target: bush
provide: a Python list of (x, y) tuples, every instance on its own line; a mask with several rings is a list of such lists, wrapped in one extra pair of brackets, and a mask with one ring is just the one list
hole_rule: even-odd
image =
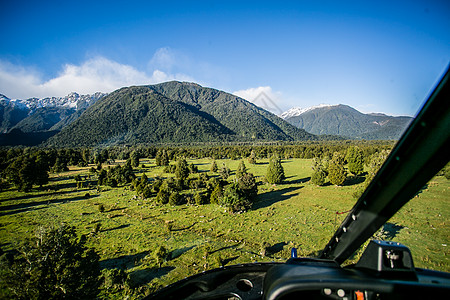
[(182, 196), (177, 192), (172, 192), (169, 197), (168, 203), (173, 206), (182, 204)]
[(33, 239), (21, 249), (20, 254), (8, 261), (2, 260), (1, 282), (19, 299), (95, 299), (99, 291), (99, 287), (101, 283), (100, 276), (99, 257), (94, 250), (86, 247), (86, 236), (77, 237), (74, 226), (64, 225), (56, 229), (46, 229), (40, 228)]
[(194, 200), (197, 205), (203, 205), (208, 203), (207, 198), (208, 197), (206, 197), (199, 192), (196, 192), (194, 196)]
[(103, 282), (103, 287), (108, 290), (112, 290), (112, 292), (116, 292), (120, 290), (126, 289), (130, 289), (131, 285), (131, 282), (130, 277), (128, 273), (122, 269), (118, 269), (114, 268), (115, 269), (104, 269), (102, 270)]
[(322, 169), (317, 169), (319, 170), (314, 171), (311, 177), (311, 182), (316, 185), (321, 186), (323, 186), (325, 183), (327, 175), (326, 174)]
[(165, 188), (164, 189), (164, 185), (162, 185), (158, 192), (156, 197), (156, 201), (161, 204), (165, 204), (169, 202), (169, 195), (170, 195), (169, 191)]
[(166, 259), (168, 254), (167, 249), (163, 246), (158, 246), (153, 253), (153, 255), (159, 267), (160, 269), (162, 264)]
[(342, 185), (344, 182), (346, 178), (346, 171), (344, 167), (344, 159), (343, 157), (340, 153), (336, 152), (333, 155), (333, 157), (329, 163), (328, 172), (328, 177), (330, 182), (335, 185)]
[(217, 164), (216, 163), (214, 159), (212, 163), (211, 162), (210, 171), (213, 172), (217, 172), (218, 170)]
[(238, 183), (239, 189), (243, 192), (245, 196), (248, 200), (252, 201), (256, 198), (258, 190), (257, 187), (256, 181), (252, 173), (245, 173), (238, 179)]
[(210, 199), (210, 203), (216, 204), (220, 204), (222, 200), (223, 194), (223, 190), (221, 185), (219, 184), (217, 184), (211, 194)]
[(226, 185), (223, 195), (222, 200), (220, 204), (228, 208), (233, 212), (241, 212), (245, 211), (251, 207), (251, 203), (240, 188), (237, 183), (233, 183), (227, 186)]
[(347, 149), (347, 151), (345, 159), (347, 160), (348, 164), (348, 168), (351, 173), (355, 175), (357, 175), (361, 174), (364, 170), (364, 156), (363, 152), (360, 148), (356, 146), (352, 146)]
[(281, 163), (281, 159), (277, 156), (275, 155), (270, 159), (268, 169), (267, 167), (266, 179), (268, 183), (275, 184), (281, 183), (285, 178), (284, 170)]

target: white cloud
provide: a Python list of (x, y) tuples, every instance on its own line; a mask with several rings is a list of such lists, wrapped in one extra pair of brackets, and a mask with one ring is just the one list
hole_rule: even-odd
[[(35, 97), (64, 96), (71, 92), (75, 91), (81, 94), (93, 93), (98, 91), (105, 92), (110, 92), (125, 86), (151, 84), (172, 80), (189, 81), (194, 81), (188, 75), (182, 74), (173, 74), (157, 69), (150, 70), (150, 75), (145, 72), (140, 71), (130, 66), (113, 61), (103, 57), (97, 57), (88, 60), (79, 65), (66, 64), (58, 76), (46, 81), (41, 79), (42, 77), (39, 73), (32, 69), (14, 65), (7, 62), (0, 61), (0, 92), (10, 98), (19, 98), (23, 99)], [(171, 61), (158, 54), (162, 61), (170, 62)]]
[(240, 90), (233, 92), (233, 94), (251, 102), (260, 107), (270, 111), (276, 114), (280, 114), (283, 112), (280, 107), (281, 107), (281, 96), (282, 96), (281, 92), (277, 92), (272, 90), (271, 86), (260, 86), (262, 87), (251, 88), (244, 90)]

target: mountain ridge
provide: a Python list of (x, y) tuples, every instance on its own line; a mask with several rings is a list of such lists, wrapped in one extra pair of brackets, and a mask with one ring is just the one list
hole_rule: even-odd
[(323, 134), (338, 135), (353, 139), (382, 139), (393, 140), (398, 139), (409, 124), (413, 118), (406, 116), (390, 116), (380, 113), (375, 113), (365, 114), (347, 105), (340, 104), (336, 105), (329, 105), (307, 109), (296, 115), (293, 112), (300, 110), (291, 110), (291, 113), (284, 113), (286, 121), (313, 134), (319, 135)]
[(272, 141), (286, 141), (316, 139), (315, 136), (288, 123), (273, 114), (266, 111), (243, 99), (229, 93), (191, 83), (173, 81), (153, 85), (125, 87), (115, 91), (101, 99), (91, 106), (76, 120), (62, 129), (59, 133), (49, 139), (45, 144), (52, 146), (88, 146), (130, 144), (213, 142)]

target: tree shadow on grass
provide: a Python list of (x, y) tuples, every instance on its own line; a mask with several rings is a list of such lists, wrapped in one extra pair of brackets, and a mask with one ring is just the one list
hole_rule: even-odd
[(122, 225), (115, 227), (102, 230), (99, 232), (106, 232), (116, 230), (123, 229), (128, 227), (132, 224), (122, 224)]
[(285, 242), (280, 242), (278, 243), (266, 248), (267, 253), (268, 255), (272, 255), (282, 251), (284, 246), (288, 244)]
[(22, 196), (14, 197), (12, 198), (2, 199), (1, 202), (10, 201), (26, 200), (36, 198), (40, 198), (44, 197), (61, 195), (73, 193), (79, 191), (73, 190), (75, 191), (63, 191), (59, 192), (53, 191), (48, 193), (36, 194), (26, 194)]
[(158, 268), (154, 268), (144, 269), (133, 271), (130, 273), (130, 277), (132, 282), (134, 286), (138, 286), (146, 284), (157, 278), (159, 278), (166, 275), (171, 271), (175, 269), (176, 268), (172, 266), (168, 266), (166, 267)]
[(174, 232), (178, 231), (182, 231), (187, 230), (191, 228), (198, 223), (196, 222), (193, 223), (193, 224), (183, 228), (174, 229), (170, 230)]
[(241, 256), (236, 256), (234, 257), (228, 258), (223, 260), (222, 262), (224, 266), (240, 257)]
[[(2, 206), (1, 208), (2, 212), (0, 212), (0, 216), (5, 215), (9, 215), (27, 211), (33, 209), (42, 209), (40, 208), (36, 208), (36, 206), (53, 204), (70, 202), (89, 199), (88, 198), (84, 196), (77, 196), (79, 197), (66, 198), (46, 200), (23, 203), (11, 205)], [(98, 195), (91, 195), (89, 198), (98, 197)]]
[(169, 259), (167, 260), (172, 260), (182, 255), (186, 252), (196, 247), (197, 246), (189, 246), (191, 247), (186, 247), (178, 249), (171, 251), (169, 255), (168, 254)]
[(296, 194), (292, 194), (286, 195), (291, 192), (300, 189), (304, 187), (289, 187), (278, 190), (271, 191), (263, 194), (259, 195), (256, 201), (253, 205), (252, 209), (254, 210), (263, 208), (268, 207), (277, 202), (283, 201), (291, 198), (292, 197), (298, 195)]
[(220, 248), (210, 252), (208, 252), (208, 254), (212, 254), (220, 251), (233, 248), (237, 247), (240, 243), (236, 243), (238, 244), (233, 245)]
[(127, 209), (127, 207), (121, 207), (123, 208), (117, 207), (119, 208), (113, 208), (108, 210), (107, 212), (112, 212)]
[(139, 253), (131, 255), (124, 255), (114, 258), (104, 260), (100, 261), (100, 266), (101, 268), (112, 269), (116, 268), (127, 269), (133, 268), (140, 260), (149, 254), (149, 251), (144, 251)]
[(383, 225), (383, 230), (387, 238), (391, 240), (405, 227), (403, 226), (388, 222)]
[(345, 179), (344, 186), (349, 186), (359, 184), (365, 181), (365, 176), (355, 176), (351, 175), (353, 176), (349, 176)]
[[(285, 180), (284, 183), (289, 184), (298, 184), (305, 183), (309, 181), (310, 181), (311, 177), (306, 177), (304, 178), (303, 178), (295, 180)], [(287, 179), (294, 177), (296, 176), (291, 176), (286, 178)]]

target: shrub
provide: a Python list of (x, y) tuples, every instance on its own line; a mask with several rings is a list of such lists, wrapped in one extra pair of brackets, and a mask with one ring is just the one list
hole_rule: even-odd
[(221, 203), (220, 204), (228, 208), (233, 212), (240, 212), (245, 211), (251, 207), (251, 202), (247, 198), (237, 183), (232, 183), (225, 187)]
[(255, 178), (252, 173), (245, 173), (238, 179), (238, 183), (239, 189), (243, 192), (245, 196), (248, 200), (252, 201), (256, 198), (258, 189), (257, 190), (257, 186)]
[(168, 190), (162, 186), (161, 187), (158, 192), (156, 197), (156, 201), (161, 204), (165, 204), (169, 202), (169, 195), (170, 195)]
[(94, 250), (86, 247), (86, 236), (78, 238), (73, 226), (64, 225), (56, 229), (46, 229), (40, 228), (33, 239), (22, 248), (19, 255), (1, 263), (1, 277), (2, 285), (6, 287), (19, 299), (63, 299), (67, 298), (78, 299), (95, 299), (101, 283), (100, 276), (99, 257)]
[(203, 205), (208, 203), (207, 198), (208, 197), (206, 197), (199, 192), (196, 192), (194, 196), (194, 200), (197, 205)]
[(311, 182), (316, 185), (319, 186), (323, 186), (325, 183), (327, 175), (326, 174), (322, 169), (317, 169), (319, 170), (314, 171), (311, 177)]
[(162, 264), (166, 259), (168, 254), (167, 249), (163, 246), (158, 246), (153, 253), (153, 255), (159, 267), (160, 269)]
[(347, 151), (345, 159), (347, 160), (348, 164), (348, 168), (351, 173), (355, 175), (357, 175), (361, 174), (364, 170), (364, 156), (363, 152), (359, 147), (355, 146), (352, 146), (347, 149)]
[(122, 269), (118, 269), (114, 268), (114, 269), (102, 269), (103, 285), (102, 285), (105, 289), (113, 291), (114, 292), (125, 289), (130, 289), (131, 285), (131, 282), (130, 277), (128, 273)]
[(344, 182), (346, 178), (346, 171), (344, 167), (344, 159), (343, 157), (340, 153), (336, 152), (333, 155), (333, 157), (329, 163), (328, 172), (328, 177), (330, 182), (335, 185), (342, 185)]
[(281, 159), (277, 156), (275, 155), (270, 159), (266, 174), (266, 179), (268, 183), (275, 184), (281, 183), (285, 178), (284, 170), (281, 163)]
[(211, 162), (210, 171), (213, 172), (217, 172), (218, 170), (217, 164), (216, 163), (214, 159), (212, 163)]
[(182, 202), (182, 196), (177, 192), (172, 192), (169, 197), (168, 203), (173, 206), (178, 205), (180, 205)]
[(210, 199), (210, 203), (216, 204), (220, 204), (222, 200), (223, 194), (223, 190), (221, 185), (219, 184), (217, 184), (211, 194)]

